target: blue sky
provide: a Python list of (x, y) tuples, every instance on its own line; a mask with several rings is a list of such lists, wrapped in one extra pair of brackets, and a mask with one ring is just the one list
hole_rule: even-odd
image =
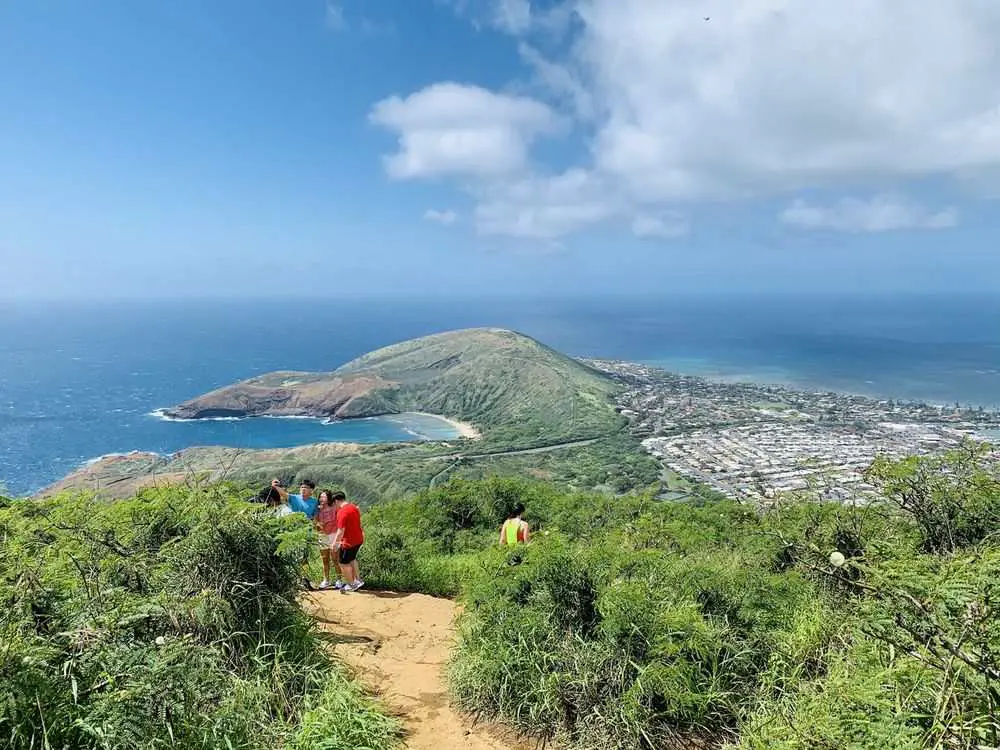
[(996, 198), (1000, 193), (1000, 4), (981, 0), (759, 0), (269, 0), (105, 0), (98, 5), (69, 0), (0, 1), (0, 298), (247, 296), (264, 289), (357, 295), (377, 293), (444, 294), (837, 290), (1000, 291)]

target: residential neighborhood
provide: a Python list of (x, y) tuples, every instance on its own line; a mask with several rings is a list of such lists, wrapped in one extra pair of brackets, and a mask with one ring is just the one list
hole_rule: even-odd
[(647, 450), (661, 462), (665, 470), (702, 482), (730, 497), (745, 499), (769, 498), (786, 491), (811, 489), (828, 498), (845, 500), (864, 496), (872, 490), (864, 481), (863, 472), (880, 453), (895, 457), (940, 451), (960, 445), (965, 440), (990, 440), (999, 436), (1000, 414), (982, 409), (874, 399), (861, 395), (801, 391), (778, 385), (715, 382), (702, 378), (671, 373), (635, 363), (589, 360), (588, 364), (616, 378), (626, 386), (618, 400), (618, 411), (628, 418)]

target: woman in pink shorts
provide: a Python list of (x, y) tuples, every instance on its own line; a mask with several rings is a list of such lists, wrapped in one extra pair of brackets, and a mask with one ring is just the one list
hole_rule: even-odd
[[(333, 547), (334, 536), (337, 528), (337, 509), (333, 500), (333, 493), (329, 490), (324, 490), (319, 493), (317, 513), (314, 522), (317, 533), (317, 541), (322, 559), (323, 571), (323, 580), (319, 585), (319, 589), (328, 589), (331, 585), (329, 580), (330, 576), (331, 557), (337, 552)], [(343, 584), (338, 581), (340, 585), (335, 587), (340, 588)]]

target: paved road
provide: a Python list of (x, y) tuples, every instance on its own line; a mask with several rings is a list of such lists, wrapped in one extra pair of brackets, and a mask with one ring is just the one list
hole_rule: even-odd
[(588, 446), (597, 442), (600, 438), (588, 438), (552, 444), (533, 448), (514, 450), (489, 452), (473, 454), (453, 454), (433, 457), (433, 460), (451, 460), (450, 464), (440, 472), (432, 477), (428, 487), (433, 488), (440, 477), (448, 473), (464, 460), (472, 460), (495, 457), (546, 453), (568, 448)]

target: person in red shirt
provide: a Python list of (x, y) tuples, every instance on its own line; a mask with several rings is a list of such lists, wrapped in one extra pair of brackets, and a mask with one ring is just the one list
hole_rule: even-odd
[(343, 492), (335, 492), (332, 497), (336, 508), (336, 529), (332, 543), (333, 548), (338, 550), (338, 559), (343, 580), (346, 582), (341, 591), (345, 593), (360, 589), (364, 584), (360, 577), (357, 555), (364, 540), (359, 507), (349, 502)]

